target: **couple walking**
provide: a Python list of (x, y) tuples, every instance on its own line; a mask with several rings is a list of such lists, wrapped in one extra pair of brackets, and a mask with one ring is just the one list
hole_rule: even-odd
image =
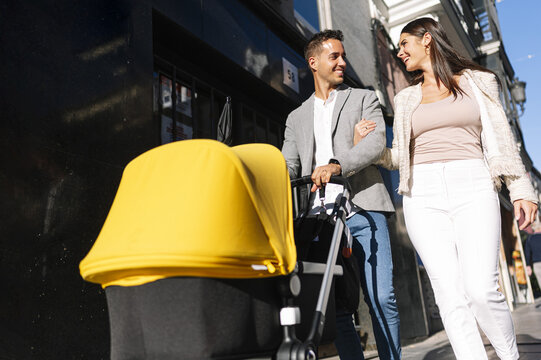
[[(500, 210), (497, 192), (503, 179), (510, 193), (517, 218), (522, 217), (522, 229), (532, 222), (537, 212), (537, 203), (500, 101), (498, 79), (492, 72), (460, 56), (452, 47), (440, 24), (430, 18), (420, 18), (406, 25), (401, 32), (398, 56), (412, 75), (412, 85), (396, 95), (392, 148), (385, 148), (385, 124), (374, 92), (346, 87), (343, 82), (346, 65), (342, 33), (338, 30), (326, 30), (314, 35), (305, 48), (305, 58), (314, 76), (315, 93), (287, 117), (283, 151), (291, 178), (312, 174), (313, 184), (314, 193), (334, 175), (346, 176), (351, 184), (353, 211), (346, 223), (355, 239), (353, 249), (361, 270), (361, 284), (370, 313), (380, 359), (399, 359), (401, 355), (398, 312), (392, 281), (392, 261), (387, 219), (394, 209), (376, 164), (400, 171), (399, 194), (403, 195), (404, 216), (410, 238), (425, 266), (433, 288), (447, 335), (458, 359), (488, 359), (477, 326), (481, 327), (501, 359), (519, 359), (511, 315), (503, 296), (498, 290), (498, 260), (500, 236)], [(361, 344), (349, 313), (337, 311), (335, 343), (341, 359), (363, 359)], [(332, 203), (341, 188), (328, 184), (326, 201)]]

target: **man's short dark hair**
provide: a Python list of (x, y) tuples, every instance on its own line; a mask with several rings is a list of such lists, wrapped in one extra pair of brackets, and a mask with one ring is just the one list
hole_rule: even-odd
[(317, 33), (314, 35), (312, 37), (305, 46), (304, 51), (304, 56), (307, 62), (309, 58), (320, 52), (322, 43), (330, 39), (338, 40), (342, 42), (343, 40), (343, 34), (341, 30), (331, 30), (327, 29)]

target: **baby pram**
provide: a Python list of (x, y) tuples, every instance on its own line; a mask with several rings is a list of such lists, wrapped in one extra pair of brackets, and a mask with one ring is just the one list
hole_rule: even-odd
[[(317, 358), (316, 347), (323, 334), (327, 301), (334, 302), (332, 276), (341, 274), (341, 268), (335, 265), (344, 226), (348, 189), (337, 207), (338, 222), (326, 265), (297, 262), (293, 226), (293, 209), (290, 183), (283, 157), (275, 147), (263, 144), (250, 144), (230, 148), (213, 140), (190, 140), (165, 145), (149, 151), (135, 159), (126, 167), (116, 196), (106, 221), (93, 247), (79, 266), (84, 280), (101, 284), (105, 289), (108, 305), (111, 335), (111, 359), (226, 359), (249, 358), (308, 359)], [(304, 310), (306, 298), (318, 300), (314, 318)], [(314, 291), (306, 284), (314, 274), (323, 279), (323, 285)], [(292, 183), (296, 187), (310, 181), (306, 178)], [(302, 335), (303, 341), (296, 340), (296, 330)]]

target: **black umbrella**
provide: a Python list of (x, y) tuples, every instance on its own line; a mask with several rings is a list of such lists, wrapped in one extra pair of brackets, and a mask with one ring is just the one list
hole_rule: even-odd
[(227, 96), (226, 101), (224, 106), (218, 122), (217, 133), (217, 140), (225, 144), (230, 146), (232, 143), (232, 115), (231, 98)]

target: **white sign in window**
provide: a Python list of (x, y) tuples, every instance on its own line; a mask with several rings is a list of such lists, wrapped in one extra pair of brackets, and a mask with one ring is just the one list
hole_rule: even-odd
[(289, 87), (297, 93), (299, 93), (299, 87), (298, 70), (296, 66), (295, 66), (286, 59), (282, 57), (283, 67), (283, 83), (287, 86)]

